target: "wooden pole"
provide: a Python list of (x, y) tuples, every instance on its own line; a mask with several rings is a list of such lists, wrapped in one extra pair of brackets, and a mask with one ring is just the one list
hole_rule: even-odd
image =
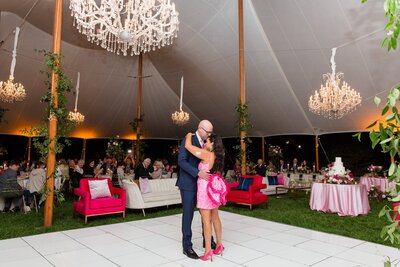
[(31, 145), (32, 137), (30, 136), (28, 136), (28, 147), (27, 158), (27, 162), (29, 163), (31, 159)]
[(318, 172), (319, 170), (319, 150), (318, 152), (319, 144), (318, 135), (316, 135), (315, 138), (315, 146), (316, 162), (315, 160), (316, 165), (314, 166), (316, 166), (316, 170), (314, 171)]
[(81, 156), (81, 159), (85, 160), (86, 158), (86, 141), (88, 140), (84, 139), (83, 140), (83, 144)]
[[(242, 109), (245, 104), (245, 87), (244, 56), (244, 43), (243, 20), (243, 0), (238, 0), (238, 14), (239, 20), (238, 18), (239, 23), (238, 27), (239, 35), (239, 68), (240, 88), (240, 104)], [(244, 175), (246, 174), (246, 146), (245, 141), (246, 133), (243, 129), (240, 132), (240, 139), (241, 161), (241, 174)], [(241, 125), (246, 123), (242, 117)]]
[(136, 139), (136, 154), (135, 152), (136, 157), (136, 161), (139, 162), (140, 160), (140, 129), (141, 125), (140, 117), (141, 119), (142, 93), (142, 76), (143, 58), (143, 54), (141, 53), (139, 54), (138, 67), (138, 81), (137, 88), (138, 86), (137, 97), (137, 120), (138, 126), (137, 124)]
[(262, 147), (261, 145), (262, 149), (262, 159), (265, 164), (265, 139), (266, 138), (262, 137)]
[[(48, 146), (47, 171), (47, 195), (44, 208), (44, 227), (48, 227), (52, 226), (53, 209), (54, 195), (54, 185), (55, 157), (56, 156), (54, 152), (56, 133), (57, 135), (57, 119), (55, 115), (49, 114), (48, 131), (50, 142)], [(61, 33), (62, 17), (62, 0), (55, 0), (54, 18), (53, 25), (53, 35), (52, 52), (58, 55), (60, 54)], [(58, 75), (53, 70), (51, 78), (51, 92), (55, 108), (59, 107), (58, 106), (57, 88), (58, 84)], [(56, 65), (60, 64), (56, 61)]]

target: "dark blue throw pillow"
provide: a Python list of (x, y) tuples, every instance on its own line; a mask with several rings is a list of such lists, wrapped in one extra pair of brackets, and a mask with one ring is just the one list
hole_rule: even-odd
[(267, 176), (268, 178), (268, 184), (271, 185), (278, 185), (278, 181), (277, 176)]
[(235, 189), (240, 190), (248, 191), (250, 184), (251, 186), (254, 180), (253, 178), (246, 178), (240, 177), (239, 184), (237, 188)]

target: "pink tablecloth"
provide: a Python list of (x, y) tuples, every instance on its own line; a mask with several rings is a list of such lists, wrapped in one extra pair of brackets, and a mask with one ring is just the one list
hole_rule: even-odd
[(366, 186), (361, 184), (353, 185), (342, 185), (318, 183), (313, 183), (310, 199), (310, 208), (314, 210), (326, 212), (336, 213), (340, 216), (357, 216), (361, 214), (367, 214), (370, 210), (369, 201)]
[(388, 187), (393, 187), (394, 189), (394, 184), (392, 181), (390, 184), (387, 178), (378, 178), (366, 176), (364, 176), (360, 178), (360, 184), (364, 184), (366, 187), (367, 191), (371, 191), (370, 190), (372, 186), (373, 185), (380, 188), (380, 190), (384, 192)]

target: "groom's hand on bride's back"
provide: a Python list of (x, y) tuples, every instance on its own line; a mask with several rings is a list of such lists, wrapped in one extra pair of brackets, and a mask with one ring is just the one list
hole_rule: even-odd
[(203, 179), (208, 180), (210, 176), (210, 173), (205, 171), (199, 171), (198, 176)]

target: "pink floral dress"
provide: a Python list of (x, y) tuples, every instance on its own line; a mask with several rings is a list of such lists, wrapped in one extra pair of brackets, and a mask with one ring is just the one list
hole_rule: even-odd
[[(197, 183), (197, 208), (202, 209), (213, 209), (226, 204), (226, 197), (227, 191), (225, 182), (222, 176), (218, 174), (212, 174), (208, 181), (202, 178), (198, 178)], [(197, 168), (201, 171), (209, 171), (209, 163), (204, 164), (200, 162)]]

